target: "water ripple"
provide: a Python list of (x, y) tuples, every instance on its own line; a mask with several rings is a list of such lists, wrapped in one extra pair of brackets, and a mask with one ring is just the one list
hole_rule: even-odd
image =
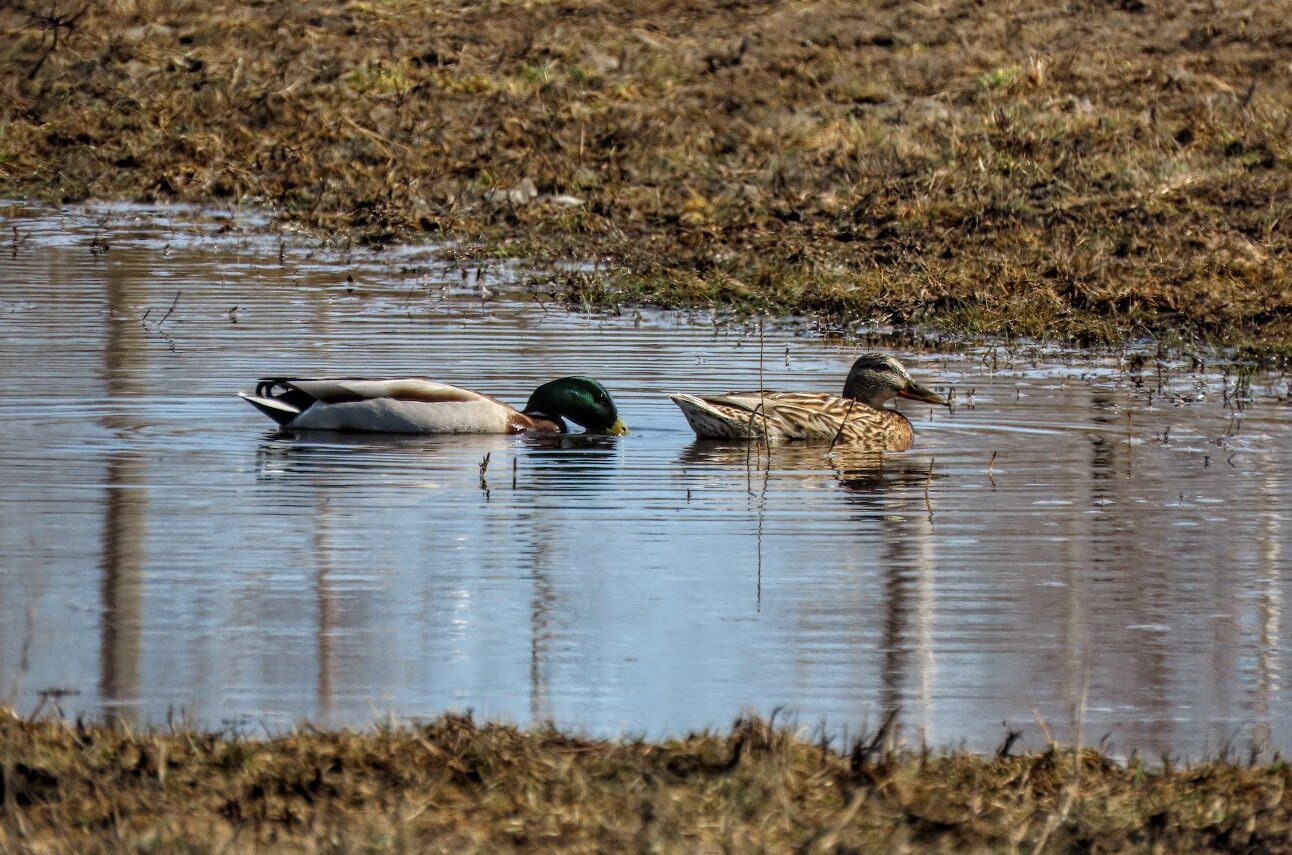
[[(860, 346), (823, 342), (792, 325), (712, 325), (702, 313), (574, 316), (519, 295), (481, 302), (480, 282), (505, 293), (522, 269), (457, 270), (415, 249), (388, 254), (326, 251), (295, 235), (261, 238), (266, 223), (248, 215), (126, 206), (39, 212), (10, 205), (0, 235), (17, 226), (26, 240), (0, 280), (0, 515), (0, 697), (28, 707), (45, 687), (79, 688), (71, 709), (157, 719), (174, 705), (209, 723), (256, 715), (283, 722), (364, 723), (387, 711), (419, 717), (466, 706), (523, 723), (550, 719), (599, 733), (660, 733), (725, 724), (742, 710), (790, 705), (803, 723), (851, 728), (899, 706), (909, 734), (990, 749), (1004, 719), (1031, 731), (1037, 713), (1061, 736), (1082, 696), (1088, 698), (1086, 732), (1111, 732), (1118, 746), (1189, 753), (1241, 728), (1286, 750), (1292, 740), (1281, 634), (1292, 510), (1286, 377), (1258, 376), (1236, 412), (1233, 377), (1169, 365), (1136, 375), (1115, 356), (984, 345), (950, 353), (898, 350), (914, 374), (961, 402), (954, 413), (910, 406), (918, 447), (902, 456), (696, 443), (664, 392), (758, 387), (837, 389)], [(521, 403), (538, 383), (568, 373), (594, 374), (611, 389), (634, 433), (628, 437), (358, 437), (277, 433), (232, 393), (277, 374), (427, 374)]]

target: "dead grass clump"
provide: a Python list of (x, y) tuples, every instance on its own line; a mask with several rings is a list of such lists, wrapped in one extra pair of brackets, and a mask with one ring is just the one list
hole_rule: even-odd
[(607, 291), (658, 302), (723, 302), (978, 327), (988, 331), (1098, 340), (1146, 331), (1292, 350), (1292, 258), (1286, 200), (1292, 196), (1292, 90), (1285, 16), (1278, 4), (1102, 2), (859, 6), (830, 0), (803, 5), (560, 0), (542, 3), (311, 2), (283, 5), (146, 0), (90, 5), (19, 1), (0, 10), (0, 193), (71, 199), (105, 197), (264, 205), (293, 221), (385, 242), (445, 231), (500, 251), (547, 258), (607, 258), (625, 278)]
[(323, 852), (696, 851), (1247, 852), (1292, 852), (1292, 817), (1283, 794), (1292, 781), (1287, 764), (1245, 765), (1225, 761), (1178, 768), (1116, 763), (1092, 750), (1051, 749), (1028, 755), (911, 752), (895, 747), (890, 723), (840, 752), (757, 719), (739, 719), (730, 732), (658, 741), (602, 741), (571, 736), (549, 728), (527, 731), (450, 715), (423, 726), (355, 732), (300, 732), (264, 741), (196, 731), (133, 732), (117, 727), (23, 720), (6, 714), (0, 722), (0, 850), (8, 852), (119, 852), (310, 851)]

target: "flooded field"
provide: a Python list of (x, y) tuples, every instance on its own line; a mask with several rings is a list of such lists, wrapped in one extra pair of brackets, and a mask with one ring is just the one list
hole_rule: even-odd
[[(897, 708), (908, 739), (993, 749), (1009, 724), (1035, 746), (1047, 727), (1056, 737), (1197, 756), (1226, 746), (1292, 748), (1282, 613), (1292, 565), (1292, 414), (1287, 377), (1130, 354), (1088, 354), (986, 344), (935, 353), (903, 341), (859, 343), (811, 335), (806, 325), (712, 324), (704, 314), (575, 315), (509, 288), (502, 273), (453, 270), (410, 254), (314, 253), (307, 238), (250, 238), (258, 222), (117, 207), (56, 212), (0, 207), (0, 703), (149, 722), (184, 716), (203, 724), (275, 732), (300, 721), (346, 726), (473, 708), (479, 717), (556, 724), (597, 734), (659, 734), (726, 725), (741, 711), (785, 710), (805, 727), (852, 733)], [(272, 374), (424, 375), (521, 403), (538, 383), (569, 373), (590, 373), (608, 386), (633, 434), (622, 438), (283, 436), (233, 394)], [(816, 447), (757, 448), (697, 442), (665, 393), (766, 387), (838, 390), (855, 355), (874, 346), (897, 355), (924, 385), (955, 396), (954, 412), (903, 404), (918, 433), (913, 451), (879, 458)]]

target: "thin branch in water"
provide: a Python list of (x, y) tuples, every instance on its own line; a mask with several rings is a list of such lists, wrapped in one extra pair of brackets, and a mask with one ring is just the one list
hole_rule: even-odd
[(760, 403), (758, 409), (761, 413), (763, 422), (763, 437), (768, 449), (769, 460), (768, 465), (770, 469), (771, 448), (770, 443), (770, 437), (765, 407), (765, 400), (766, 386), (764, 376), (765, 352), (765, 339), (764, 335), (765, 317), (760, 313), (759, 320), (759, 385)]
[(30, 655), (34, 640), (34, 627), (36, 619), (36, 607), (30, 603), (25, 610), (25, 621), (18, 661), (18, 667), (8, 691), (9, 695), (4, 700), (4, 706), (16, 708), (24, 685), (30, 669)]
[(841, 439), (845, 430), (847, 422), (856, 403), (856, 399), (850, 399), (849, 405), (828, 450), (832, 451), (835, 446)]
[(1007, 723), (1002, 723), (1006, 730), (1006, 734), (1004, 739), (996, 751), (996, 756), (1003, 759), (1011, 756), (1010, 752), (1015, 744), (1023, 735), (1023, 731), (1021, 728), (1015, 729), (1009, 727)]
[(182, 292), (177, 290), (176, 294), (171, 305), (163, 317), (155, 324), (155, 329), (159, 329), (173, 313), (180, 299)]
[(925, 484), (924, 493), (924, 498), (930, 523), (932, 523), (934, 516), (929, 492), (934, 468), (935, 458), (931, 458)]

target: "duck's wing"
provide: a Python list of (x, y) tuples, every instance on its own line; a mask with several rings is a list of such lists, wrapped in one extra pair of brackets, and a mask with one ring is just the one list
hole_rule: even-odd
[(749, 411), (755, 423), (762, 422), (765, 414), (767, 422), (788, 439), (847, 441), (859, 424), (877, 415), (870, 407), (855, 401), (824, 393), (802, 392), (763, 392), (733, 393), (716, 397), (717, 401)]
[(411, 377), (383, 379), (352, 378), (263, 378), (258, 381), (257, 394), (291, 403), (303, 410), (313, 403), (337, 404), (379, 400), (383, 399), (427, 403), (473, 402), (481, 400), (492, 400), (481, 394), (454, 386), (422, 378)]
[(761, 436), (762, 432), (752, 424), (752, 413), (747, 409), (705, 397), (678, 393), (669, 396), (682, 412), (699, 439), (749, 439)]
[(765, 435), (772, 439), (793, 439), (856, 442), (874, 430), (877, 420), (882, 421), (882, 414), (857, 401), (823, 393), (755, 391), (706, 396), (676, 395), (672, 396), (700, 438), (751, 438)]
[(416, 377), (381, 379), (357, 378), (263, 378), (258, 382), (255, 395), (240, 396), (284, 427), (311, 429), (379, 431), (405, 433), (416, 432), (489, 433), (510, 432), (519, 428), (510, 424), (523, 418), (512, 408), (490, 397), (451, 385)]

